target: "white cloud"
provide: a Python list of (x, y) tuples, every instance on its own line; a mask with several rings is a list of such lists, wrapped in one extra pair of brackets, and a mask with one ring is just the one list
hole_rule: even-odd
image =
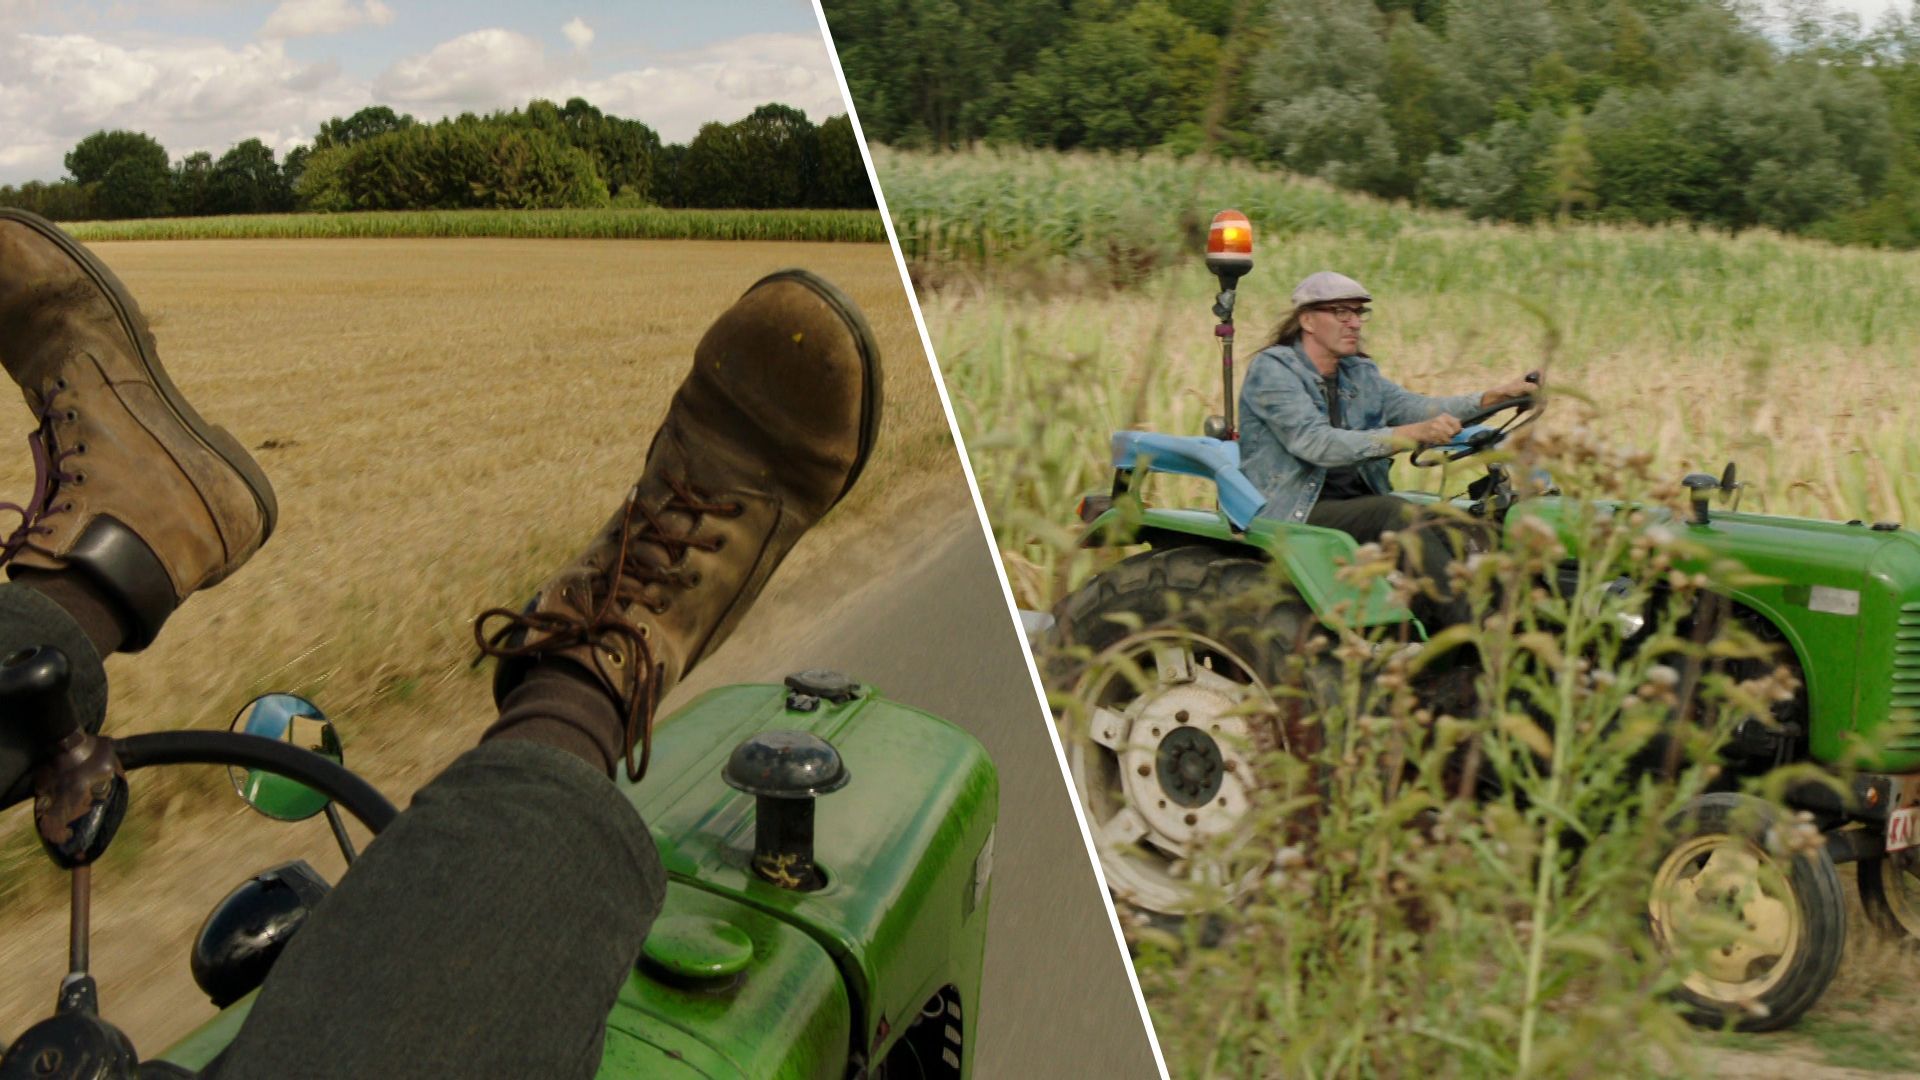
[(775, 101), (803, 110), (814, 123), (846, 110), (823, 40), (817, 33), (752, 34), (693, 50), (665, 55), (646, 68), (569, 82), (564, 89), (549, 95), (560, 101), (577, 93), (604, 111), (646, 122), (668, 142), (687, 142), (703, 123), (712, 120), (732, 121), (748, 114), (756, 106)]
[(235, 48), (200, 40), (126, 46), (83, 34), (39, 35), (0, 33), (0, 148), (0, 184), (28, 179), (52, 180), (64, 175), (63, 155), (84, 136), (100, 129), (140, 130), (158, 139), (175, 160), (199, 149), (220, 155), (237, 142), (258, 137), (281, 153), (306, 140), (329, 116), (344, 115), (368, 103), (368, 86), (342, 77), (336, 64), (306, 64), (288, 57), (279, 41), (257, 42)]
[(436, 108), (448, 112), (490, 109), (524, 104), (555, 75), (540, 43), (525, 35), (502, 29), (484, 29), (465, 34), (419, 55), (400, 60), (374, 81), (375, 98), (383, 103), (429, 111)]
[(738, 120), (760, 104), (776, 101), (802, 109), (815, 121), (846, 110), (822, 39), (815, 33), (754, 34), (662, 56), (644, 68), (596, 77), (577, 75), (578, 62), (549, 55), (537, 40), (515, 32), (490, 28), (470, 33), (398, 62), (374, 82), (375, 99), (422, 117), (518, 107), (537, 97), (559, 102), (578, 95), (610, 114), (644, 121), (669, 142), (687, 142), (707, 120)]
[(393, 11), (381, 0), (364, 0), (357, 6), (350, 0), (285, 0), (271, 13), (261, 31), (262, 38), (281, 39), (339, 33), (365, 25), (384, 26), (393, 21)]
[(584, 52), (588, 49), (595, 37), (595, 31), (579, 17), (575, 17), (562, 27), (562, 33), (573, 46), (577, 52)]

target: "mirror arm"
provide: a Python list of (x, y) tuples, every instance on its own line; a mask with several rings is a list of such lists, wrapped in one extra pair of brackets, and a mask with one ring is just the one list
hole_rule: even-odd
[(325, 816), (345, 862), (349, 868), (355, 863), (356, 851), (335, 803), (329, 801), (324, 810)]

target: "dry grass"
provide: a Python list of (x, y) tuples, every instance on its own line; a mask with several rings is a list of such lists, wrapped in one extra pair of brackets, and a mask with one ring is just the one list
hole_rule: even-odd
[[(858, 547), (869, 575), (910, 554), (918, 526), (969, 511), (964, 482), (890, 249), (877, 245), (668, 242), (259, 240), (102, 245), (98, 250), (134, 290), (154, 325), (168, 369), (205, 415), (237, 432), (274, 480), (282, 509), (278, 534), (233, 581), (185, 605), (147, 654), (112, 659), (111, 731), (224, 726), (242, 702), (268, 687), (308, 692), (342, 725), (349, 761), (399, 803), (473, 741), (493, 713), (484, 670), (470, 672), (472, 615), (487, 605), (516, 602), (600, 525), (637, 474), (649, 440), (705, 326), (761, 275), (802, 264), (835, 281), (863, 307), (883, 346), (888, 397), (882, 439), (859, 488), (794, 554), (761, 602), (761, 622), (792, 608), (795, 585), (837, 548)], [(131, 832), (98, 876), (94, 956), (106, 1013), (149, 1055), (211, 1013), (186, 970), (192, 933), (216, 899), (250, 872), (299, 854), (333, 877), (340, 865), (322, 826), (270, 826), (218, 792), (220, 776), (136, 776)], [(33, 882), (0, 902), (9, 926), (0, 948), (0, 1039), (49, 1013), (65, 957), (62, 879), (30, 853), (18, 810), (0, 824), (0, 881)], [(23, 494), (32, 474), (23, 446), (0, 470), (0, 491)]]

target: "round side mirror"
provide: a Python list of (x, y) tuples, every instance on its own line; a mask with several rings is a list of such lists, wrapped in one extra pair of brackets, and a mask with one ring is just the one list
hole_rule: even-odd
[[(261, 696), (239, 710), (229, 728), (234, 732), (285, 741), (338, 763), (343, 759), (338, 733), (319, 707), (296, 695), (275, 693)], [(327, 797), (303, 784), (263, 770), (231, 767), (229, 771), (236, 791), (252, 807), (268, 817), (284, 821), (301, 821), (321, 813), (329, 803)]]

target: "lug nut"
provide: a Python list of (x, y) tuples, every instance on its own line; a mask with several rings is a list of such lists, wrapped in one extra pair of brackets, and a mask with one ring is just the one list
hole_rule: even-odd
[(1176, 721), (1182, 724), (1189, 722), (1189, 712), (1183, 709), (1176, 712), (1175, 717)]
[(1151, 775), (1151, 769), (1149, 765), (1143, 764), (1138, 767), (1137, 771), (1140, 776), (1145, 777)]

